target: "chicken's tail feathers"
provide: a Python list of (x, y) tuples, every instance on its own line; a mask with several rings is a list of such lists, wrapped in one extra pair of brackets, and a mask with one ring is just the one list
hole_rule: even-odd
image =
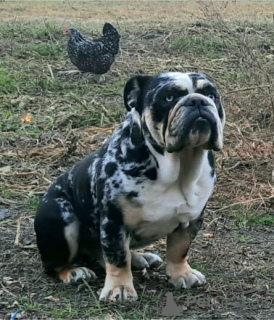
[(103, 34), (104, 36), (109, 35), (116, 35), (120, 37), (120, 36), (116, 28), (111, 24), (107, 22), (106, 22), (103, 27)]

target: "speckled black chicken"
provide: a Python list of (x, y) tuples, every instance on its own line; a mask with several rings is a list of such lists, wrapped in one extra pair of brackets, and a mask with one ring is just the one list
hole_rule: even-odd
[(77, 29), (69, 28), (67, 26), (63, 27), (63, 33), (69, 35), (68, 46), (68, 53), (71, 61), (80, 71), (85, 72), (89, 72), (100, 75), (107, 73), (110, 69), (115, 60), (115, 56), (117, 55), (119, 50), (119, 46), (120, 36), (117, 30), (109, 23), (105, 23), (103, 29), (103, 34), (101, 37), (96, 39), (84, 38), (81, 34)]

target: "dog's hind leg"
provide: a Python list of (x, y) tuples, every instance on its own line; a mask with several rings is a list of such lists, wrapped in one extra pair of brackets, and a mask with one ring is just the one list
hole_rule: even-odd
[(50, 198), (45, 197), (40, 204), (35, 220), (35, 228), (37, 243), (46, 272), (51, 275), (58, 276), (60, 280), (66, 283), (75, 282), (82, 278), (87, 279), (96, 278), (95, 272), (83, 267), (73, 267), (79, 248), (79, 231), (80, 225), (78, 220), (74, 213), (73, 208), (69, 201), (63, 198)]
[(63, 282), (67, 284), (71, 283), (75, 283), (81, 279), (89, 280), (90, 278), (91, 280), (96, 279), (96, 274), (91, 270), (85, 267), (68, 267), (66, 268), (56, 268), (55, 271), (57, 272), (59, 279)]
[[(89, 280), (90, 279), (96, 279), (96, 274), (91, 270), (85, 267), (74, 267), (70, 266), (70, 267), (55, 268), (55, 272), (56, 271), (60, 280), (66, 284), (78, 282), (81, 279)], [(79, 240), (78, 241), (79, 229), (79, 224), (77, 220), (75, 220), (64, 228), (64, 234), (69, 250), (69, 263), (71, 263), (75, 257), (77, 253)]]

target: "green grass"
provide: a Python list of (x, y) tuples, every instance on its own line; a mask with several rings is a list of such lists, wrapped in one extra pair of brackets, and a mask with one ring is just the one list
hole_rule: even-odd
[(36, 196), (31, 196), (33, 197), (29, 197), (26, 201), (26, 206), (29, 210), (36, 211), (40, 200), (40, 198)]
[[(51, 301), (44, 298), (44, 304), (40, 297), (38, 300), (37, 297), (32, 299), (25, 296), (18, 301), (18, 306), (21, 312), (24, 311), (29, 313), (27, 314), (33, 313), (39, 316), (49, 315), (55, 319), (77, 319), (82, 318), (89, 319), (87, 318), (105, 319), (107, 315), (115, 315), (115, 319), (124, 319), (129, 318), (133, 320), (146, 319), (151, 319), (152, 316), (151, 309), (144, 307), (145, 306), (140, 307), (141, 301), (131, 304), (112, 304), (95, 302), (91, 293), (89, 298), (85, 295), (85, 299), (81, 299), (81, 295), (71, 291), (69, 296), (67, 292), (56, 292), (52, 293), (52, 296), (59, 299), (59, 301)], [(156, 315), (154, 310), (154, 316), (159, 316), (165, 301), (165, 297), (163, 296), (154, 298), (154, 296), (147, 296), (145, 302), (154, 306), (155, 310), (158, 310)]]
[(58, 44), (50, 43), (39, 43), (35, 44), (27, 45), (26, 50), (29, 51), (36, 53), (41, 56), (46, 57), (53, 57), (64, 56), (65, 54), (65, 53), (60, 47)]
[(60, 27), (54, 24), (51, 24), (47, 22), (45, 22), (41, 25), (36, 26), (38, 27), (33, 28), (33, 26), (30, 26), (30, 27), (26, 29), (25, 36), (33, 38), (39, 40), (46, 40), (55, 41), (58, 39), (64, 38), (63, 33), (62, 35), (61, 25)]
[(237, 241), (241, 243), (246, 243), (249, 239), (250, 241), (250, 237), (245, 235), (241, 235), (237, 237)]
[(33, 87), (32, 90), (42, 90), (40, 91), (45, 92), (49, 93), (52, 92), (56, 92), (60, 93), (62, 91), (71, 89), (71, 86), (67, 83), (58, 79), (50, 77), (51, 76), (43, 76), (45, 77), (36, 78), (32, 78), (30, 79), (30, 83)]
[(198, 270), (198, 271), (203, 272), (209, 269), (209, 266), (206, 264), (202, 262), (195, 262), (195, 261), (191, 263), (191, 267)]
[[(12, 137), (25, 137), (38, 138), (45, 130), (48, 131), (69, 125), (73, 128), (93, 126), (109, 126), (121, 121), (125, 113), (125, 109), (113, 104), (113, 99), (117, 97), (122, 102), (123, 87), (126, 80), (124, 77), (120, 77), (113, 81), (101, 84), (94, 83), (90, 83), (91, 76), (87, 74), (82, 76), (74, 77), (65, 77), (59, 76), (52, 66), (54, 61), (49, 60), (52, 56), (62, 63), (67, 59), (64, 54), (60, 49), (59, 45), (52, 44), (51, 40), (43, 44), (35, 44), (32, 38), (25, 51), (33, 58), (28, 64), (24, 64), (23, 61), (9, 57), (5, 58), (5, 68), (0, 68), (0, 97), (2, 100), (0, 130), (2, 138), (4, 132), (8, 132)], [(20, 120), (28, 113), (33, 114), (33, 121), (29, 123), (25, 123)], [(50, 97), (50, 100), (45, 101), (45, 97)]]
[(186, 52), (194, 53), (198, 56), (202, 56), (213, 59), (219, 57), (226, 52), (226, 45), (222, 39), (217, 37), (207, 36), (203, 37), (199, 36), (186, 35), (176, 40), (171, 44), (171, 48), (182, 51), (182, 56)]
[(4, 38), (13, 39), (19, 42), (24, 42), (25, 39), (37, 40), (50, 41), (56, 41), (64, 37), (62, 33), (61, 27), (55, 24), (51, 24), (47, 22), (38, 23), (36, 25), (30, 22), (23, 22), (19, 23), (15, 21), (8, 22), (2, 23), (0, 21), (0, 32)]
[(0, 191), (1, 197), (5, 198), (6, 199), (11, 199), (15, 200), (18, 199), (18, 192), (8, 188), (4, 187), (0, 187)]
[[(125, 74), (102, 84), (95, 83), (90, 74), (71, 76), (59, 75), (58, 71), (74, 67), (69, 61), (66, 51), (67, 37), (62, 36), (61, 26), (44, 22), (36, 24), (24, 22), (11, 23), (0, 23), (0, 37), (6, 40), (7, 46), (11, 51), (11, 55), (5, 55), (0, 70), (0, 88), (1, 110), (0, 135), (1, 139), (8, 136), (12, 138), (21, 137), (39, 138), (46, 131), (63, 129), (70, 125), (73, 129), (92, 126), (111, 126), (115, 123), (120, 122), (125, 114), (125, 110), (117, 105), (117, 98), (121, 106), (123, 90), (126, 79)], [(20, 120), (28, 113), (32, 114), (33, 120), (29, 124)], [(25, 58), (18, 59), (17, 54)]]
[(15, 78), (5, 70), (4, 69), (0, 67), (0, 93), (5, 93), (5, 94), (17, 92), (18, 85)]
[(236, 216), (236, 220), (239, 225), (245, 226), (249, 225), (252, 226), (274, 226), (274, 216), (267, 216), (257, 215), (250, 213), (248, 214), (241, 214)]

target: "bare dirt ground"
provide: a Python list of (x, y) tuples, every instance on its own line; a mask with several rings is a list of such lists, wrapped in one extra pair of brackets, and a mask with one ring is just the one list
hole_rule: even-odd
[[(182, 310), (178, 319), (273, 319), (274, 281), (273, 265), (274, 231), (273, 155), (274, 83), (274, 3), (270, 1), (186, 2), (132, 1), (56, 2), (0, 2), (0, 251), (0, 319), (10, 319), (12, 313), (18, 311), (17, 319), (85, 319), (89, 318), (116, 319), (161, 319), (167, 292), (172, 292), (176, 302)], [(215, 79), (221, 91), (227, 114), (225, 133), (225, 149), (217, 155), (218, 173), (218, 185), (208, 207), (204, 226), (192, 247), (189, 258), (192, 265), (207, 276), (207, 285), (190, 291), (176, 290), (166, 282), (163, 265), (159, 270), (149, 271), (149, 280), (139, 272), (134, 273), (135, 284), (140, 300), (135, 304), (116, 305), (99, 303), (97, 292), (103, 285), (104, 273), (98, 266), (96, 281), (67, 286), (44, 275), (36, 247), (33, 223), (36, 208), (40, 197), (55, 178), (83, 156), (97, 149), (113, 131), (125, 113), (122, 103), (123, 86), (129, 77), (138, 73), (154, 73), (167, 70), (190, 71), (204, 71)], [(98, 83), (92, 75), (65, 75), (59, 72), (73, 68), (66, 54), (66, 39), (61, 32), (62, 25), (69, 24), (89, 35), (98, 34), (105, 20), (115, 24), (121, 34), (121, 50), (111, 71), (106, 76), (105, 83)], [(162, 239), (149, 248), (164, 257), (166, 243)]]

